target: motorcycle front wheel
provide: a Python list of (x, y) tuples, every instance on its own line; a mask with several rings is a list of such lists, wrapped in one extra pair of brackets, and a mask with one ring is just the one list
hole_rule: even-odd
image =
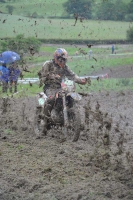
[(42, 133), (43, 121), (41, 118), (41, 110), (42, 108), (41, 107), (37, 107), (35, 112), (34, 121), (33, 127), (35, 135), (38, 137), (41, 136)]
[(81, 119), (80, 115), (79, 106), (76, 104), (74, 104), (73, 108), (70, 108), (69, 111), (68, 117), (69, 116), (70, 127), (72, 131), (70, 134), (68, 130), (68, 136), (72, 138), (70, 139), (74, 142), (78, 141), (79, 137), (80, 137), (81, 127)]

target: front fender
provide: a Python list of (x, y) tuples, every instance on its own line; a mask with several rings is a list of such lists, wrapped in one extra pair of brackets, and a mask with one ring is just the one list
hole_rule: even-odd
[(71, 92), (66, 95), (68, 96), (72, 96), (70, 97), (76, 101), (80, 101), (82, 99), (81, 95), (77, 94), (79, 93), (73, 92)]

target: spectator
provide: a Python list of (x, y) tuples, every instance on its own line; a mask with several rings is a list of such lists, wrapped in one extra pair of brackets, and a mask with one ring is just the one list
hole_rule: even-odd
[(92, 55), (92, 51), (91, 48), (88, 54), (89, 55), (89, 59), (90, 59)]
[(3, 62), (1, 67), (0, 65), (0, 79), (2, 82), (2, 92), (5, 93), (6, 92), (7, 93), (8, 86), (8, 82), (9, 70), (6, 66), (6, 63), (4, 62)]
[(114, 54), (115, 48), (114, 43), (112, 46), (112, 54)]
[(77, 50), (75, 53), (75, 56), (78, 56), (79, 52)]
[(12, 94), (12, 88), (14, 85), (14, 93), (18, 92), (17, 91), (17, 84), (18, 78), (21, 72), (20, 71), (16, 62), (15, 62), (11, 63), (11, 65), (9, 67), (9, 89)]

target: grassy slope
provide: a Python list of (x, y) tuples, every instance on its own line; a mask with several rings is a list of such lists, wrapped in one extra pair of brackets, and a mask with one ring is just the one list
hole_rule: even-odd
[[(88, 60), (90, 59), (83, 57), (85, 58), (73, 58), (70, 62), (69, 60), (68, 64), (72, 70), (76, 73), (81, 76), (84, 75), (90, 75), (92, 72), (93, 74), (102, 69), (103, 66), (104, 70), (106, 68), (116, 68), (117, 66), (121, 66), (132, 65), (133, 61), (133, 57), (115, 58), (109, 58), (109, 57), (105, 59), (103, 58), (97, 58), (97, 56), (96, 55), (97, 63), (94, 59)], [(42, 65), (41, 64), (37, 67), (33, 68), (30, 69), (32, 73), (31, 74), (27, 73), (26, 72), (25, 77), (37, 77), (37, 73), (40, 68), (41, 70)], [(44, 58), (43, 58), (42, 62), (44, 62), (48, 59)]]
[[(71, 20), (55, 19), (50, 20), (46, 18), (50, 16), (58, 17), (66, 15), (64, 9), (63, 4), (67, 0), (57, 0), (56, 2), (52, 0), (37, 0), (39, 1), (33, 0), (19, 0), (15, 1), (11, 0), (12, 1), (6, 1), (6, 3), (0, 3), (1, 8), (0, 9), (3, 12), (7, 12), (6, 5), (10, 5), (14, 6), (13, 15), (0, 14), (0, 19), (1, 19), (0, 23), (1, 29), (0, 34), (0, 38), (9, 37), (15, 37), (17, 34), (24, 33), (26, 37), (31, 36), (37, 37), (43, 39), (60, 39), (72, 40), (76, 39), (83, 40), (116, 40), (114, 39), (121, 40), (126, 40), (126, 32), (129, 27), (130, 23), (126, 22), (98, 21), (85, 21), (82, 23), (78, 22), (74, 27), (74, 19)], [(46, 17), (44, 19), (28, 18), (20, 17), (28, 15), (27, 14), (31, 17), (33, 12), (36, 12), (40, 16)], [(97, 0), (97, 3), (101, 3), (103, 0)], [(6, 24), (1, 22), (6, 19)], [(126, 1), (124, 0), (127, 4), (130, 0)], [(37, 22), (35, 26), (35, 21)]]
[[(96, 61), (93, 59), (88, 59), (88, 57), (86, 56), (74, 58), (69, 59), (68, 64), (73, 71), (79, 75), (91, 75), (91, 73), (95, 74), (98, 70), (102, 69), (102, 67), (111, 69), (118, 67), (116, 66), (121, 66), (132, 65), (133, 61), (133, 56), (129, 54), (130, 55), (114, 56), (115, 57), (110, 56), (110, 53), (111, 49), (109, 48), (94, 48), (96, 47), (92, 48), (93, 52), (93, 56), (98, 60)], [(124, 90), (131, 89), (133, 86), (133, 79), (105, 79), (98, 82), (97, 80), (92, 80), (92, 82), (91, 86), (82, 86), (80, 89), (77, 85), (77, 90), (80, 91), (85, 91), (85, 92), (89, 91), (110, 90)], [(133, 48), (131, 47), (126, 47), (122, 48), (118, 46), (116, 48), (117, 54), (124, 53), (133, 52)], [(27, 73), (25, 73), (25, 77), (37, 77), (37, 73), (41, 67), (41, 63), (40, 66), (35, 67), (30, 69), (32, 73), (31, 74)], [(42, 48), (41, 46), (41, 51), (46, 51), (50, 53), (51, 53), (51, 59), (52, 57), (52, 51), (53, 53), (55, 47), (49, 47), (43, 46)], [(76, 47), (66, 47), (66, 49), (69, 53), (70, 56), (74, 54)], [(35, 87), (34, 93), (41, 90), (35, 86), (32, 87)], [(88, 52), (88, 48), (82, 48), (87, 52)], [(43, 56), (43, 61), (47, 60), (47, 58)], [(30, 87), (28, 86), (24, 86), (26, 90)]]
[[(129, 53), (133, 53), (133, 49), (132, 45), (123, 47), (120, 45), (116, 45), (115, 49), (116, 55), (112, 56), (111, 53), (111, 45), (103, 48), (102, 46), (99, 48), (96, 46), (91, 47), (93, 54), (91, 59), (88, 58), (88, 51), (91, 50), (85, 46), (82, 46), (82, 49), (87, 55), (85, 55), (79, 54), (80, 57), (78, 57), (74, 56), (75, 52), (81, 48), (81, 46), (76, 46), (72, 45), (74, 46), (66, 46), (65, 48), (69, 54), (68, 64), (72, 70), (76, 73), (81, 76), (84, 75), (91, 75), (91, 73), (95, 73), (100, 70), (104, 68), (116, 68), (117, 66), (121, 66), (132, 65), (133, 61), (133, 54)], [(25, 77), (37, 77), (37, 73), (42, 66), (42, 63), (53, 58), (53, 52), (57, 49), (55, 48), (60, 47), (64, 48), (63, 44), (60, 46), (49, 46), (43, 45), (41, 46), (39, 55), (35, 55), (32, 57), (27, 58), (27, 65), (31, 65), (32, 63), (32, 68), (31, 66), (30, 70), (32, 73), (25, 73)], [(36, 65), (35, 63), (37, 63), (37, 67)]]
[(64, 12), (63, 3), (67, 1), (65, 0), (60, 0), (56, 1), (50, 0), (37, 0), (39, 1), (33, 0), (26, 0), (20, 1), (22, 0), (18, 0), (14, 2), (13, 1), (4, 3), (5, 4), (1, 4), (1, 11), (6, 12), (7, 12), (6, 6), (9, 5), (13, 6), (14, 7), (13, 14), (19, 15), (26, 16), (27, 14), (32, 15), (32, 13), (36, 12), (38, 15), (46, 17), (49, 16), (58, 16), (58, 17), (62, 16)]
[[(78, 21), (75, 27), (74, 24), (74, 20), (72, 19), (34, 19), (12, 15), (0, 14), (0, 20), (1, 18), (0, 25), (1, 29), (0, 34), (0, 38), (11, 37), (15, 37), (16, 35), (24, 33), (25, 37), (33, 36), (38, 38), (41, 39), (47, 39), (76, 40), (74, 39), (83, 40), (115, 40), (125, 40), (126, 38), (126, 32), (129, 27), (130, 23), (128, 22), (124, 22), (102, 21), (95, 21), (89, 20), (85, 21), (82, 23)], [(5, 23), (2, 22), (6, 19)]]

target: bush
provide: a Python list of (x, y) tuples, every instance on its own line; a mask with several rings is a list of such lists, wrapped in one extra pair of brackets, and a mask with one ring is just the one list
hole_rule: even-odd
[(132, 22), (133, 20), (133, 13), (129, 13), (131, 14), (126, 14), (125, 16), (125, 20), (128, 21)]
[(133, 42), (133, 27), (132, 27), (128, 30), (127, 31), (127, 40), (130, 40), (128, 41)]
[(129, 86), (130, 84), (130, 79), (121, 79), (118, 81), (118, 85), (123, 86)]
[(9, 50), (17, 52), (21, 57), (20, 65), (21, 63), (22, 65), (26, 63), (26, 61), (24, 57), (25, 53), (30, 54), (32, 56), (37, 52), (39, 51), (41, 43), (38, 39), (34, 38), (35, 37), (24, 38), (24, 36), (25, 35), (21, 34), (19, 35), (15, 38), (6, 40), (7, 41), (2, 41), (1, 44), (1, 51), (4, 51)]
[(33, 18), (38, 18), (38, 16), (37, 12), (34, 12), (32, 15)]
[(12, 14), (14, 9), (14, 7), (10, 5), (7, 5), (6, 7), (8, 11), (9, 14)]
[(2, 51), (9, 50), (16, 51), (18, 53), (22, 52), (25, 53), (29, 53), (27, 52), (31, 53), (31, 51), (35, 53), (36, 52), (38, 52), (40, 47), (41, 43), (38, 39), (34, 38), (35, 37), (24, 38), (24, 35), (22, 34), (18, 35), (17, 34), (16, 38), (9, 39), (5, 41), (2, 41), (1, 44), (1, 49)]

